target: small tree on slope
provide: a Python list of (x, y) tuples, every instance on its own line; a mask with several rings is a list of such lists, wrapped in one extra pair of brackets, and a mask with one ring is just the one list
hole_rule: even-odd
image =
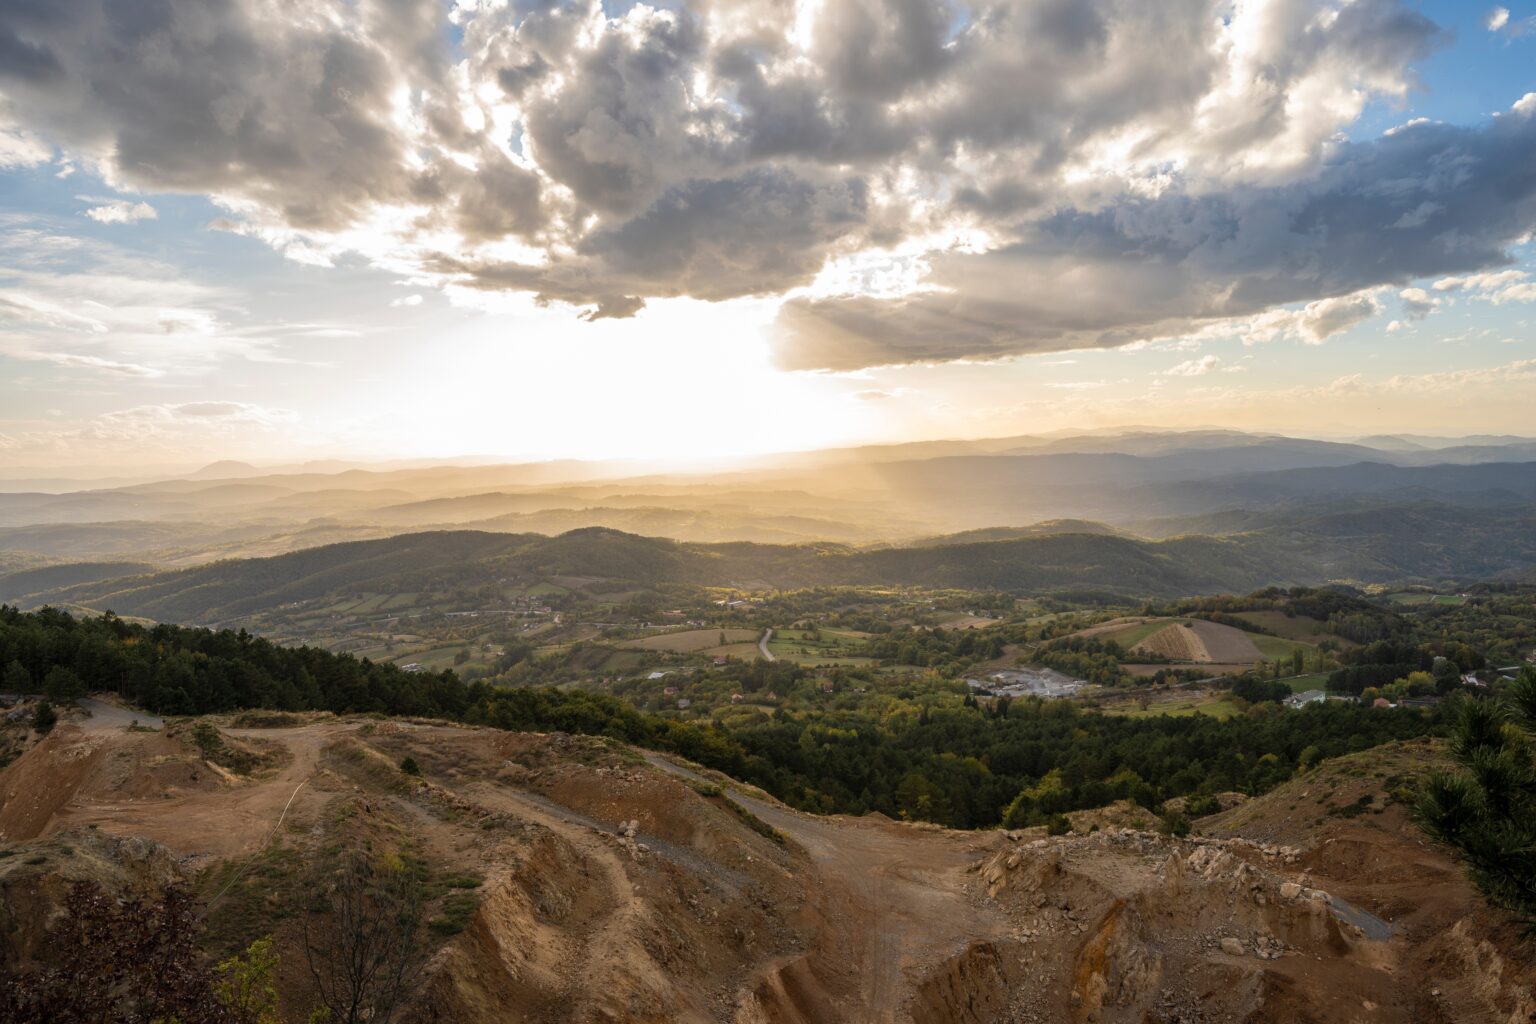
[(1527, 935), (1536, 938), (1536, 672), (1527, 669), (1503, 697), (1495, 700), (1466, 700), (1451, 740), (1451, 752), (1460, 770), (1431, 774), (1415, 810), (1419, 823), (1431, 836), (1453, 847), (1468, 869), (1472, 881), (1491, 903), (1513, 912), (1526, 927)]

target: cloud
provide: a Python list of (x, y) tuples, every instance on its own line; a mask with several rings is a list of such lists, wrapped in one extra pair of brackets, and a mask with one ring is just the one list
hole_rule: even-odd
[(96, 356), (68, 353), (38, 353), (34, 358), (54, 363), (62, 366), (95, 370), (112, 375), (135, 378), (151, 378), (163, 375), (161, 371), (141, 365), (111, 360)]
[(64, 235), (50, 219), (17, 216), (0, 223), (0, 352), (15, 358), (51, 363), (63, 369), (129, 377), (153, 377), (208, 369), (221, 353), (246, 351), (263, 343), (240, 338), (226, 327), (226, 318), (244, 315), (220, 289), (189, 280), (180, 271), (144, 254), (120, 248), (110, 241)]
[(1536, 282), (1531, 281), (1528, 272), (1512, 269), (1503, 271), (1443, 278), (1434, 282), (1433, 287), (1436, 291), (1445, 292), (1461, 291), (1479, 299), (1500, 305), (1512, 302), (1536, 302)]
[(1162, 372), (1164, 376), (1174, 376), (1191, 377), (1207, 375), (1217, 368), (1221, 361), (1216, 355), (1208, 354), (1197, 359), (1192, 359), (1178, 364)]
[(396, 298), (390, 301), (389, 305), (392, 307), (413, 307), (421, 305), (424, 300), (422, 295), (418, 294), (413, 294)]
[(1508, 7), (1496, 6), (1486, 12), (1482, 23), (1488, 31), (1508, 37), (1516, 38), (1527, 35), (1536, 30), (1536, 17), (1528, 17), (1521, 19), (1513, 19)]
[(141, 405), (104, 414), (96, 418), (95, 424), (128, 430), (152, 430), (195, 424), (198, 429), (217, 424), (240, 424), (267, 427), (294, 420), (297, 416), (292, 411), (236, 401), (197, 401), (184, 403)]
[(1536, 228), (1536, 118), (1500, 118), (1475, 129), (1426, 123), (1368, 142), (1340, 144), (1318, 173), (1279, 184), (1196, 189), (1176, 182), (1154, 197), (1120, 192), (1093, 209), (1068, 208), (1021, 226), (1017, 240), (984, 252), (935, 252), (923, 289), (893, 300), (854, 295), (800, 297), (787, 302), (780, 316), (779, 363), (790, 369), (835, 368), (1113, 346), (1195, 332), (1207, 325), (1306, 302), (1303, 318), (1277, 311), (1279, 325), (1314, 343), (1376, 312), (1375, 300), (1357, 297), (1364, 291), (1430, 276), (1472, 274), (1510, 262), (1509, 249)]
[(1440, 300), (1434, 298), (1422, 288), (1414, 287), (1401, 290), (1398, 295), (1402, 301), (1405, 314), (1412, 320), (1420, 320), (1425, 318), (1438, 307)]
[[(158, 215), (156, 210), (146, 202), (134, 202), (126, 200), (108, 200), (85, 211), (85, 216), (102, 224), (126, 224), (156, 219)], [(81, 196), (82, 201), (96, 201), (89, 197)]]
[[(1004, 264), (1057, 223), (1107, 214), (1173, 188), (1192, 198), (1281, 185), (1317, 173), (1337, 148), (1336, 137), (1372, 100), (1400, 100), (1414, 83), (1411, 66), (1447, 37), (1402, 0), (1270, 0), (1266, 3), (994, 0), (962, 8), (940, 3), (831, 0), (787, 10), (770, 0), (629, 7), (612, 15), (600, 2), (440, 4), (388, 0), (172, 0), (142, 5), (103, 0), (17, 0), (0, 8), (0, 83), (17, 125), (127, 188), (212, 195), (228, 212), (221, 226), (261, 239), (295, 260), (327, 267), (349, 252), (461, 295), (466, 289), (521, 291), (584, 309), (589, 319), (635, 315), (650, 300), (682, 295), (714, 300), (814, 289), (824, 267), (922, 240), (984, 232)], [(934, 328), (992, 339), (976, 347), (1013, 350), (1007, 331), (974, 322), (962, 307), (921, 317)], [(1427, 196), (1394, 212), (1409, 234), (1443, 217)], [(978, 295), (983, 320), (997, 310), (997, 296)], [(900, 347), (951, 353), (939, 342)], [(999, 82), (1020, 101), (998, 103)], [(1046, 333), (1080, 334), (1064, 323)]]

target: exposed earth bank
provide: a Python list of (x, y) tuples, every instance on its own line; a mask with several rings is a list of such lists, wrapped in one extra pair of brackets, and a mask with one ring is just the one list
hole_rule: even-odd
[[(459, 923), (441, 928), (407, 1021), (714, 1021), (747, 1024), (1256, 1021), (1479, 1021), (1524, 1024), (1536, 1018), (1531, 971), (1516, 960), (1514, 928), (1482, 908), (1456, 867), (1414, 833), (1376, 764), (1424, 763), (1434, 750), (1402, 744), (1389, 758), (1345, 759), (1197, 825), (1205, 835), (1179, 840), (1110, 824), (1091, 834), (1048, 838), (1038, 831), (962, 833), (886, 820), (807, 816), (693, 768), (595, 739), (491, 731), (423, 722), (251, 716), (145, 727), (65, 722), (0, 773), (0, 962), (12, 969), (35, 962), (69, 880), (89, 877), (118, 892), (183, 877), (210, 900), (209, 941), (221, 953), (271, 931), (282, 955), (278, 978), (293, 1020), (312, 1004), (298, 936), (305, 863), (324, 849), (361, 839), (399, 843), (476, 901)], [(398, 770), (406, 756), (421, 766), (420, 778)], [(1344, 816), (1321, 807), (1365, 808)]]

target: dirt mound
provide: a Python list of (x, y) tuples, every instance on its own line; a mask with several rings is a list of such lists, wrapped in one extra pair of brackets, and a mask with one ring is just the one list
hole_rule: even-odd
[[(256, 730), (222, 728), (221, 745), (263, 759), (247, 776), (208, 768), (209, 733), (60, 730), (0, 774), (0, 821), (45, 839), (0, 847), (0, 898), (8, 964), (31, 955), (59, 894), (70, 869), (127, 886), (183, 871), (210, 897), (209, 946), (224, 953), (270, 931), (281, 955), (278, 981), (293, 1019), (306, 1013), (309, 983), (295, 933), (306, 905), (305, 864), (348, 841), (400, 846), (426, 866), (435, 949), (405, 1021), (668, 1021), (752, 1024), (1075, 1022), (1519, 1020), (1531, 1007), (1531, 976), (1510, 954), (1516, 936), (1480, 907), (1455, 866), (1417, 840), (1390, 796), (1408, 765), (1434, 751), (1406, 744), (1324, 766), (1273, 793), (1200, 821), (1217, 835), (1180, 841), (1130, 827), (1126, 808), (1077, 823), (1100, 831), (1051, 839), (1020, 833), (961, 833), (885, 820), (805, 816), (709, 773), (601, 739), (504, 732), (423, 722), (330, 719)], [(421, 776), (400, 770), (408, 756)]]

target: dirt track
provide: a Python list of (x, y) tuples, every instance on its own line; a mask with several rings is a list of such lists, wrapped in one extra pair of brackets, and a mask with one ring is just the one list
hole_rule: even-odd
[[(939, 830), (924, 830), (875, 818), (815, 817), (732, 790), (728, 797), (802, 847), (811, 858), (825, 925), (811, 954), (840, 965), (857, 986), (867, 1022), (899, 1021), (914, 980), (963, 951), (971, 941), (1006, 938), (1009, 926), (1001, 914), (978, 910), (968, 903), (965, 892), (966, 872), (989, 845), (986, 834), (970, 836)], [(665, 771), (703, 784), (712, 781), (657, 754), (648, 754), (647, 761)]]
[[(14, 841), (78, 826), (93, 826), (113, 834), (146, 836), (181, 854), (220, 860), (250, 854), (266, 841), (285, 806), (305, 807), (319, 798), (298, 788), (316, 775), (323, 745), (345, 727), (310, 726), (290, 729), (225, 730), (227, 735), (268, 741), (282, 747), (284, 765), (264, 777), (226, 787), (209, 766), (191, 767), (168, 784), (156, 785), (151, 778), (134, 778), (138, 765), (170, 757), (160, 749), (167, 741), (158, 733), (131, 733), (109, 724), (111, 716), (87, 718), (85, 726), (61, 726), (48, 742), (57, 746), (60, 760), (83, 767), (80, 773), (26, 781), (20, 784), (41, 807), (31, 815), (34, 826), (7, 827), (5, 838)], [(11, 807), (0, 808), (0, 820), (9, 822)]]

